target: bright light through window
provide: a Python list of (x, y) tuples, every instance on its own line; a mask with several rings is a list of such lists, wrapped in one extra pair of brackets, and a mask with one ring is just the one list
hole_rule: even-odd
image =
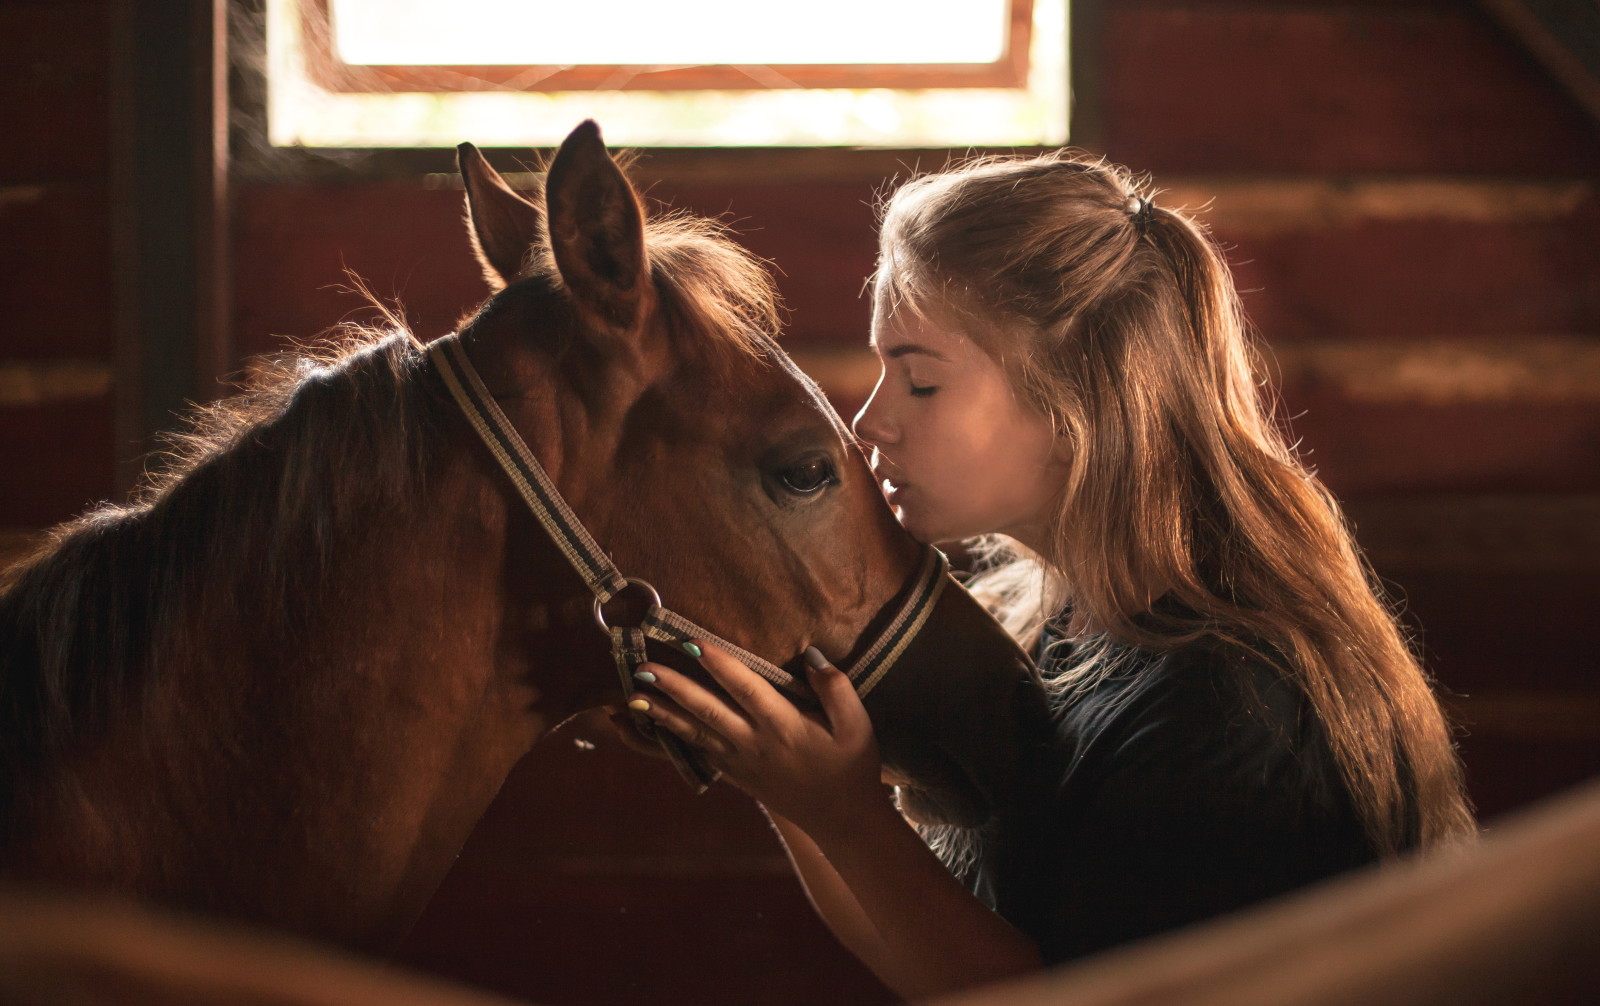
[[(599, 120), (610, 143), (629, 146), (1004, 146), (1063, 143), (1067, 136), (1066, 0), (807, 0), (793, 4), (766, 0), (268, 0), (269, 133), (273, 144), (324, 147), (452, 146), (466, 139), (483, 146), (554, 146), (584, 117)], [(1008, 78), (971, 76), (973, 67), (1016, 68)], [(306, 37), (318, 28), (310, 13), (332, 22), (333, 36)], [(329, 60), (349, 79), (328, 75)], [(1011, 21), (1031, 6), (1030, 20)]]
[(547, 2), (516, 0), (330, 0), (338, 52), (346, 62), (358, 64), (442, 65), (549, 64), (780, 64), (987, 63), (999, 59), (1005, 45), (1009, 0), (809, 0), (802, 4), (745, 0), (611, 0), (605, 3)]

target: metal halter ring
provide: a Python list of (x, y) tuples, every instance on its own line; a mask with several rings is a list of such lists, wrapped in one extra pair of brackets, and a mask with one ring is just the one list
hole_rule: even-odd
[[(624, 579), (627, 585), (640, 587), (650, 592), (653, 607), (661, 608), (661, 598), (658, 591), (648, 582), (638, 578), (628, 577)], [(597, 594), (593, 602), (593, 612), (595, 620), (602, 631), (609, 633), (612, 627), (606, 622), (603, 612), (603, 602)], [(610, 599), (614, 599), (623, 592), (619, 592)]]

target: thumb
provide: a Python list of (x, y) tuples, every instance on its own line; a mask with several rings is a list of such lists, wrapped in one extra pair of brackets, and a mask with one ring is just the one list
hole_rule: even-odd
[(831, 664), (815, 646), (806, 648), (804, 657), (811, 686), (820, 701), (832, 732), (837, 736), (857, 733), (864, 729), (870, 730), (870, 721), (853, 684), (846, 675)]
[(657, 742), (642, 735), (633, 714), (627, 710), (611, 706), (604, 706), (604, 710), (617, 738), (624, 746), (648, 757), (665, 758), (666, 756)]

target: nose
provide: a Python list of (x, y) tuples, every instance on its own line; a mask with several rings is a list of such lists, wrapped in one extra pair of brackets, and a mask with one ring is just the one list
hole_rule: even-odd
[(852, 428), (859, 439), (873, 446), (881, 446), (894, 443), (897, 438), (896, 428), (892, 423), (882, 400), (884, 378), (881, 374), (878, 382), (868, 400), (852, 420)]

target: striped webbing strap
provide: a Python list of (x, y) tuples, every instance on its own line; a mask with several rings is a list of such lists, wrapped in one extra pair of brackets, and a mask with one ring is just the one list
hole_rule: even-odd
[[(635, 690), (634, 670), (645, 661), (647, 638), (678, 646), (692, 639), (706, 640), (744, 663), (776, 686), (795, 695), (809, 696), (809, 689), (783, 668), (729, 641), (662, 605), (649, 584), (623, 576), (589, 533), (488, 391), (455, 333), (432, 342), (427, 351), (452, 397), (536, 518), (594, 596), (597, 621), (610, 638), (611, 651), (625, 695)], [(940, 551), (929, 546), (893, 619), (846, 672), (859, 694), (865, 696), (897, 662), (927, 620), (948, 580), (948, 561)], [(686, 780), (699, 791), (716, 778), (699, 753), (665, 730), (652, 730), (648, 720), (640, 721), (641, 731), (653, 734)], [(633, 584), (647, 589), (654, 599), (638, 626), (609, 625), (601, 613), (601, 607)], [(762, 340), (771, 358), (811, 387), (815, 387), (770, 340)], [(835, 413), (835, 428), (845, 429)]]

